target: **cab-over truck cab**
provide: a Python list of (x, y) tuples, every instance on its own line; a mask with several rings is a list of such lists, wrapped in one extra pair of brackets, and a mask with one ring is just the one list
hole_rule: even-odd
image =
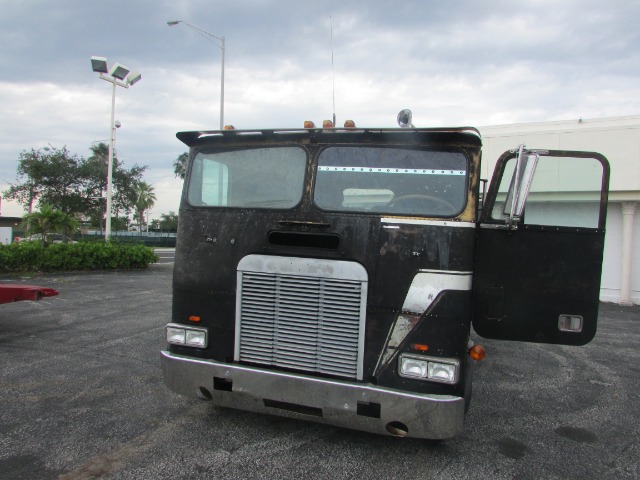
[(293, 130), (182, 132), (177, 137), (191, 148), (182, 199), (174, 270), (172, 322), (166, 328), (168, 347), (162, 354), (164, 381), (173, 391), (224, 406), (315, 421), (377, 433), (439, 439), (460, 434), (471, 393), (472, 357), (481, 358), (483, 350), (470, 341), (471, 324), (485, 338), (578, 345), (591, 341), (596, 329), (609, 167), (605, 157), (595, 153), (517, 149), (505, 153), (498, 161), (488, 191), (481, 192), (481, 136), (474, 128), (314, 129)]

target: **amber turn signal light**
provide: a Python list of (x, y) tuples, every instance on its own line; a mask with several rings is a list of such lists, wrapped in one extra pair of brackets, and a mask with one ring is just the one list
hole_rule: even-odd
[(199, 322), (201, 321), (201, 317), (200, 316), (192, 315), (188, 317), (189, 321), (195, 322)]
[(483, 346), (479, 345), (474, 345), (474, 346), (470, 348), (468, 352), (471, 358), (474, 360), (480, 361), (484, 359), (486, 355), (486, 352)]

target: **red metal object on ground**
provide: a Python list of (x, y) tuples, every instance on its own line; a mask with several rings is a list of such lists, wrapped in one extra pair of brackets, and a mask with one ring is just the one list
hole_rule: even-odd
[(57, 290), (50, 288), (30, 285), (14, 284), (0, 284), (0, 304), (28, 300), (37, 301), (44, 297), (51, 297), (60, 294)]

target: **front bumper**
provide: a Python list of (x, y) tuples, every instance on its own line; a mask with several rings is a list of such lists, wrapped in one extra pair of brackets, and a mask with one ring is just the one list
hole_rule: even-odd
[(216, 405), (250, 411), (307, 420), (369, 432), (421, 438), (442, 439), (454, 437), (462, 431), (464, 419), (464, 398), (454, 396), (422, 394), (401, 391), (372, 385), (317, 378), (296, 374), (286, 373), (177, 355), (167, 351), (161, 351), (161, 360), (164, 382), (172, 391), (191, 397), (211, 400)]

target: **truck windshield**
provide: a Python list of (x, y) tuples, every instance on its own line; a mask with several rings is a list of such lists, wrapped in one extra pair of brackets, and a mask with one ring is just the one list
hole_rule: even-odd
[(191, 205), (200, 206), (258, 208), (275, 208), (288, 209), (296, 205), (302, 199), (307, 158), (306, 150), (293, 146), (219, 151), (201, 151), (195, 157), (189, 180), (188, 200)]
[(339, 211), (354, 211), (424, 216), (452, 216), (461, 212), (466, 203), (468, 161), (464, 154), (456, 150), (423, 150), (393, 147), (340, 146), (327, 148), (319, 154), (314, 200), (321, 209)]

